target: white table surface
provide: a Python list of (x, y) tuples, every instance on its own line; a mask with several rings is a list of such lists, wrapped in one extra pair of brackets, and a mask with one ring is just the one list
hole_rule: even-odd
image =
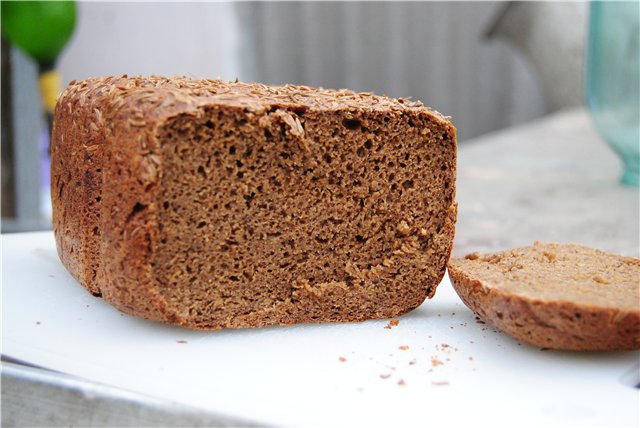
[(387, 320), (350, 324), (312, 325), (215, 332), (194, 331), (153, 323), (123, 315), (100, 299), (90, 295), (67, 274), (56, 254), (51, 232), (2, 235), (2, 351), (4, 355), (75, 376), (226, 415), (266, 424), (343, 426), (472, 425), (510, 426), (523, 425), (638, 426), (640, 409), (637, 389), (630, 384), (639, 356), (638, 352), (600, 353), (578, 353), (543, 350), (521, 344), (477, 321), (472, 313), (462, 305), (446, 278), (440, 286), (434, 299), (399, 319), (399, 325), (387, 330)]
[[(161, 325), (126, 316), (87, 292), (66, 273), (56, 254), (51, 233), (2, 235), (2, 355), (90, 380), (229, 417), (275, 425), (388, 426), (421, 425), (514, 426), (519, 425), (639, 426), (640, 418), (639, 390), (631, 387), (638, 379), (640, 353), (579, 353), (546, 351), (520, 344), (484, 324), (477, 323), (473, 314), (463, 306), (445, 277), (434, 298), (400, 319), (399, 326), (386, 330), (387, 320), (350, 324), (312, 325), (232, 331), (202, 332)], [(534, 240), (579, 242), (611, 251), (638, 256), (639, 238), (639, 189), (621, 186), (617, 180), (620, 170), (619, 162), (598, 136), (583, 109), (556, 114), (524, 126), (497, 133), (460, 145), (457, 199), (460, 205), (454, 252), (458, 254), (530, 244)]]

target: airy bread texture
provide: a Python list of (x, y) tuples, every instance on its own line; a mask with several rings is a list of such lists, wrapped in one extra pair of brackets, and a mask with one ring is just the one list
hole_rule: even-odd
[(419, 103), (342, 90), (336, 91), (289, 85), (280, 87), (215, 80), (123, 76), (74, 81), (57, 102), (52, 143), (52, 184), (53, 224), (59, 256), (72, 275), (92, 293), (100, 296), (124, 312), (154, 320), (195, 328), (253, 327), (304, 322), (355, 321), (396, 316), (415, 308), (432, 295), (444, 274), (453, 241), (455, 218), (456, 133), (448, 119)]
[(451, 259), (448, 266), (449, 275), (454, 288), (465, 304), (483, 320), (495, 326), (519, 341), (544, 348), (572, 350), (631, 350), (640, 348), (640, 259), (616, 255), (574, 244), (536, 243), (531, 247), (514, 249), (491, 254), (474, 253), (462, 258)]

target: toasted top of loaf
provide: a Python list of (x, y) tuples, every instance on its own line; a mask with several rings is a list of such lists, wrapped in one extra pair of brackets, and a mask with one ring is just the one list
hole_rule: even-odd
[(640, 259), (621, 256), (574, 244), (536, 243), (533, 247), (520, 248), (489, 254), (472, 253), (461, 259), (451, 259), (450, 266), (482, 282), (484, 287), (530, 299), (554, 301), (567, 301), (577, 305), (584, 305), (607, 308), (613, 307), (625, 311), (640, 311)]
[(105, 99), (113, 108), (139, 107), (146, 111), (153, 110), (158, 114), (202, 106), (219, 104), (240, 106), (249, 110), (262, 111), (277, 107), (282, 107), (297, 111), (303, 111), (307, 109), (332, 111), (337, 110), (365, 110), (369, 111), (392, 110), (398, 111), (419, 110), (428, 112), (438, 119), (445, 121), (450, 119), (418, 102), (401, 98), (397, 99), (362, 92), (358, 93), (347, 89), (335, 90), (288, 84), (283, 86), (270, 86), (258, 83), (233, 82), (214, 79), (194, 79), (186, 77), (136, 76), (121, 76), (97, 77), (79, 81), (72, 81), (61, 97), (62, 100), (85, 94), (86, 99)]
[(451, 259), (448, 266), (450, 278), (456, 291), (466, 305), (487, 322), (494, 325), (518, 340), (541, 347), (571, 350), (626, 350), (640, 348), (640, 259), (612, 254), (574, 244), (537, 243), (531, 247), (514, 249), (491, 254), (470, 254), (463, 258)]

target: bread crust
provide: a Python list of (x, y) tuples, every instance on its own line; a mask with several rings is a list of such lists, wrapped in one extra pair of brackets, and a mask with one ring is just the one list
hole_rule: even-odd
[[(350, 321), (397, 316), (418, 306), (427, 297), (431, 297), (443, 276), (452, 247), (457, 211), (455, 200), (455, 172), (456, 142), (455, 129), (447, 118), (419, 103), (345, 91), (334, 91), (295, 86), (269, 87), (264, 85), (178, 78), (123, 76), (91, 79), (72, 83), (57, 102), (52, 143), (52, 190), (53, 226), (59, 256), (66, 268), (90, 292), (103, 298), (121, 311), (152, 320), (201, 329), (249, 327), (307, 322)], [(410, 113), (431, 121), (442, 129), (443, 152), (447, 160), (447, 169), (442, 171), (449, 183), (447, 205), (434, 208), (434, 213), (443, 218), (426, 254), (411, 255), (415, 267), (423, 260), (434, 260), (438, 268), (417, 279), (407, 298), (396, 302), (367, 301), (368, 295), (364, 293), (353, 302), (361, 302), (363, 310), (337, 309), (345, 295), (352, 299), (358, 293), (343, 282), (307, 286), (304, 282), (292, 285), (292, 300), (265, 309), (213, 318), (208, 323), (196, 318), (189, 308), (170, 298), (158, 280), (155, 263), (160, 241), (158, 194), (165, 166), (159, 135), (172, 120), (183, 117), (201, 118), (212, 106), (255, 116), (267, 115), (278, 109), (290, 111), (351, 112), (392, 112), (397, 118)], [(353, 276), (361, 275), (364, 285), (372, 273), (358, 271)], [(295, 130), (296, 121), (282, 125)]]
[[(462, 300), (479, 318), (503, 331), (518, 341), (541, 348), (584, 351), (598, 351), (633, 350), (640, 349), (640, 310), (638, 301), (635, 309), (614, 307), (604, 302), (598, 304), (579, 303), (567, 299), (561, 300), (546, 299), (542, 296), (536, 298), (534, 293), (525, 296), (498, 287), (474, 267), (473, 272), (469, 267), (469, 263), (484, 263), (487, 272), (496, 268), (488, 261), (497, 254), (471, 255), (472, 261), (458, 258), (451, 259), (448, 265), (448, 271), (453, 287)], [(536, 247), (541, 249), (546, 245), (552, 245), (553, 254), (557, 254), (567, 247), (571, 251), (592, 250), (572, 244), (545, 244), (537, 243)], [(627, 263), (636, 271), (636, 279), (640, 273), (640, 259), (609, 255)], [(558, 287), (563, 285), (560, 280), (553, 283), (547, 283), (545, 287)], [(529, 249), (517, 249), (510, 252), (527, 251)], [(496, 253), (501, 256), (509, 252)]]

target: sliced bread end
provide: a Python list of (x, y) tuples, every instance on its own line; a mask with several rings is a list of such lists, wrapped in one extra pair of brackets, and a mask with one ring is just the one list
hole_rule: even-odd
[(640, 349), (640, 259), (612, 254), (575, 244), (536, 243), (531, 247), (520, 248), (489, 254), (470, 254), (463, 258), (451, 258), (448, 267), (450, 279), (457, 293), (466, 305), (484, 321), (496, 327), (521, 342), (545, 348), (571, 350), (627, 350)]

